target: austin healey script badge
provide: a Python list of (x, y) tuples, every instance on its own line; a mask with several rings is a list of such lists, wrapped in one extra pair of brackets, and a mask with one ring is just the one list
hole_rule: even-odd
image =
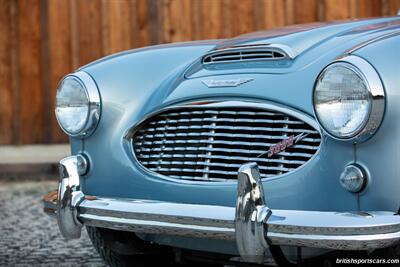
[(292, 146), (310, 134), (308, 133), (304, 133), (304, 132), (300, 134), (295, 136), (293, 135), (289, 136), (288, 138), (283, 140), (276, 144), (272, 145), (268, 151), (264, 152), (257, 157), (260, 157), (264, 155), (267, 154), (268, 157), (272, 157), (274, 155), (279, 153), (283, 151), (287, 148)]

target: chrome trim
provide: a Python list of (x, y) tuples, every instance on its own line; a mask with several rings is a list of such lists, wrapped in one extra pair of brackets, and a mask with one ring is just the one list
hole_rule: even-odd
[[(158, 178), (174, 182), (189, 184), (204, 185), (223, 185), (236, 184), (236, 180), (228, 179), (224, 180), (220, 179), (211, 181), (207, 181), (203, 179), (193, 180), (187, 180), (163, 175), (149, 169), (141, 164), (137, 158), (134, 149), (132, 139), (135, 134), (140, 128), (140, 126), (150, 118), (167, 111), (176, 110), (183, 108), (196, 108), (203, 107), (208, 108), (219, 107), (217, 108), (226, 107), (250, 107), (261, 109), (284, 113), (294, 117), (306, 123), (316, 130), (321, 135), (321, 139), (304, 138), (306, 139), (303, 139), (311, 142), (320, 142), (318, 150), (309, 158), (309, 154), (299, 155), (308, 157), (306, 163), (292, 171), (279, 175), (272, 176), (264, 179), (278, 179), (294, 173), (301, 170), (304, 166), (318, 155), (321, 148), (322, 136), (319, 125), (314, 118), (289, 107), (280, 104), (267, 102), (258, 102), (246, 100), (221, 100), (199, 99), (201, 100), (174, 104), (149, 113), (131, 127), (126, 133), (124, 138), (129, 141), (129, 148), (131, 152), (133, 161), (135, 162), (140, 169), (146, 173)], [(254, 135), (249, 135), (249, 137), (263, 138), (261, 134), (260, 136)], [(215, 134), (215, 136), (222, 135), (220, 134)], [(282, 139), (286, 136), (280, 136)], [(290, 156), (289, 154), (285, 154), (285, 156)], [(214, 182), (218, 180), (218, 184)], [(260, 151), (261, 153), (265, 151)]]
[[(241, 146), (263, 146), (267, 148), (274, 145), (274, 143), (262, 142), (255, 142), (235, 141), (230, 141), (216, 140), (214, 141), (206, 139), (193, 140), (187, 139), (185, 140), (168, 141), (162, 142), (164, 141), (158, 141), (150, 142), (146, 141), (138, 144), (148, 144), (146, 143), (153, 144), (163, 144), (161, 143), (168, 144), (172, 143), (185, 144), (205, 143), (209, 143), (213, 142), (215, 144), (231, 144)], [(307, 149), (317, 149), (318, 147), (319, 146), (301, 145), (293, 145), (293, 147), (295, 147)], [(304, 137), (302, 140), (305, 139)], [(282, 139), (284, 138), (283, 136)]]
[(312, 117), (300, 112), (296, 110), (280, 104), (268, 102), (255, 101), (243, 100), (216, 100), (202, 99), (202, 100), (186, 102), (182, 103), (174, 104), (154, 111), (147, 114), (132, 127), (128, 131), (125, 135), (125, 138), (128, 139), (132, 138), (137, 129), (137, 127), (150, 118), (166, 111), (177, 110), (181, 108), (188, 108), (211, 107), (209, 108), (218, 107), (218, 108), (225, 107), (250, 107), (262, 109), (266, 110), (266, 112), (269, 110), (285, 113), (305, 122), (314, 128), (318, 131), (320, 129), (319, 125)]
[(239, 253), (245, 261), (250, 262), (263, 263), (265, 251), (269, 248), (265, 235), (268, 229), (267, 222), (270, 217), (272, 212), (266, 205), (264, 197), (264, 192), (259, 171), (256, 163), (251, 163), (242, 166), (239, 170), (238, 176), (237, 197), (235, 216), (235, 230), (236, 242)]
[(228, 87), (237, 87), (243, 84), (250, 82), (254, 80), (254, 78), (240, 78), (238, 79), (228, 79), (230, 80), (224, 79), (212, 79), (202, 80), (201, 82), (206, 86), (209, 88)]
[(87, 73), (83, 71), (79, 71), (66, 76), (59, 82), (58, 89), (62, 85), (63, 81), (70, 78), (74, 79), (80, 83), (85, 89), (86, 93), (89, 103), (89, 109), (84, 127), (77, 133), (71, 133), (66, 130), (60, 122), (56, 116), (57, 121), (61, 129), (68, 135), (74, 137), (78, 137), (82, 138), (90, 136), (95, 130), (99, 122), (101, 114), (101, 99), (99, 91), (96, 83), (92, 77)]
[[(282, 44), (262, 44), (260, 45), (236, 46), (232, 47), (228, 47), (210, 51), (204, 55), (201, 59), (201, 63), (204, 65), (211, 65), (216, 64), (244, 62), (264, 61), (268, 61), (290, 59), (294, 59), (298, 54), (290, 47), (286, 45)], [(226, 53), (227, 54), (231, 52), (238, 52), (236, 53), (245, 52), (254, 52), (261, 51), (259, 52), (266, 51), (263, 53), (271, 52), (271, 58), (246, 59), (242, 59), (240, 54), (240, 60), (234, 61), (229, 60), (229, 58), (236, 58), (239, 56), (232, 56), (228, 55), (226, 56), (222, 56)], [(207, 58), (210, 58), (221, 53), (221, 58), (226, 58), (227, 60), (213, 62), (213, 61), (209, 62), (205, 62)], [(273, 55), (274, 52), (279, 53), (283, 55), (283, 57), (279, 57), (275, 58)]]
[[(237, 137), (244, 138), (249, 138), (253, 137), (261, 139), (271, 139), (272, 137), (282, 139), (286, 137), (282, 135), (271, 136), (273, 135), (261, 135), (253, 134), (255, 135), (247, 134), (237, 134)], [(165, 135), (167, 137), (192, 137), (190, 136), (197, 137), (202, 136), (206, 137), (209, 135), (203, 134), (197, 134), (193, 133), (189, 134), (184, 133), (172, 134), (174, 133), (170, 133)], [(302, 139), (303, 141), (310, 142), (321, 142), (321, 139), (311, 138), (305, 137), (307, 138)], [(229, 134), (221, 133), (215, 133), (214, 136), (222, 137), (226, 137), (230, 136)], [(160, 137), (158, 136), (160, 135), (157, 134), (153, 135), (146, 135), (146, 137)], [(267, 144), (269, 143), (264, 143)]]
[[(197, 125), (195, 126), (172, 126), (162, 127), (152, 128), (148, 128), (148, 131), (151, 132), (167, 130), (173, 130), (171, 131), (177, 130), (184, 129), (182, 130), (193, 129), (210, 129), (208, 128), (217, 129), (234, 130), (239, 129), (250, 130), (254, 128), (248, 126), (244, 126), (239, 128), (234, 126), (215, 126), (215, 127), (208, 125)], [(260, 132), (261, 131), (263, 130), (268, 131), (284, 131), (290, 133), (300, 133), (304, 132), (308, 133), (312, 133), (314, 132), (306, 129), (293, 129), (279, 128), (263, 127), (259, 127)]]
[[(362, 48), (367, 46), (373, 43), (383, 40), (400, 35), (400, 31), (397, 31), (388, 33), (375, 37), (374, 37), (363, 42), (354, 46), (346, 51), (344, 54), (347, 56)], [(343, 57), (342, 55), (341, 59)]]
[(89, 165), (87, 157), (82, 154), (78, 154), (80, 155), (77, 155), (77, 169), (78, 175), (82, 176), (86, 174), (88, 171)]
[[(400, 217), (392, 212), (348, 213), (287, 210), (275, 210), (267, 207), (263, 193), (263, 187), (257, 165), (253, 163), (244, 165), (240, 168), (238, 178), (238, 191), (235, 222), (236, 241), (241, 257), (247, 261), (261, 262), (263, 253), (270, 245), (286, 245), (345, 250), (364, 250), (375, 249), (390, 246), (400, 241)], [(261, 240), (260, 233), (265, 234)]]
[(263, 255), (269, 245), (286, 245), (345, 250), (367, 250), (388, 247), (400, 241), (400, 216), (388, 211), (363, 213), (357, 212), (332, 212), (281, 210), (270, 209), (266, 204), (264, 193), (257, 165), (253, 163), (244, 165), (239, 169), (237, 207), (180, 203), (147, 200), (119, 199), (104, 198), (93, 196), (85, 196), (80, 189), (78, 170), (78, 155), (63, 159), (60, 163), (60, 181), (57, 214), (58, 224), (62, 235), (66, 238), (79, 238), (83, 225), (143, 233), (186, 236), (196, 238), (202, 238), (222, 240), (236, 240), (239, 252), (246, 261), (260, 262)]
[(97, 198), (94, 200), (84, 200), (79, 207), (80, 211), (79, 218), (85, 225), (137, 232), (138, 233), (165, 234), (171, 235), (188, 236), (199, 238), (207, 238), (225, 240), (234, 240), (235, 229), (231, 215), (235, 208), (219, 206), (173, 203), (144, 200), (131, 200), (127, 199), (123, 200), (102, 198)]
[[(257, 120), (251, 119), (240, 119), (218, 118), (201, 118), (203, 119), (197, 118), (192, 118), (190, 119), (183, 119), (173, 120), (169, 119), (167, 123), (171, 123), (192, 122), (246, 122), (250, 123), (254, 122), (273, 123), (298, 124), (304, 124), (303, 122), (287, 120), (280, 120), (258, 119)], [(166, 120), (162, 121), (151, 122), (150, 124), (156, 125), (159, 124), (167, 124)], [(236, 112), (236, 114), (242, 114), (245, 112)], [(257, 112), (257, 114), (265, 114), (262, 112)], [(225, 112), (220, 111), (219, 114), (222, 114)], [(211, 111), (209, 111), (209, 113), (214, 113)], [(273, 113), (271, 113), (271, 115), (276, 115)], [(173, 114), (169, 114), (170, 117)], [(215, 114), (218, 114), (216, 111)], [(226, 112), (225, 113), (229, 113), (230, 112)], [(268, 114), (267, 112), (264, 113)], [(192, 113), (195, 114), (195, 112)]]
[(85, 196), (80, 190), (77, 172), (78, 155), (66, 158), (59, 163), (61, 168), (60, 195), (57, 213), (60, 231), (67, 238), (79, 238), (82, 226), (85, 225), (141, 233), (173, 235), (222, 240), (236, 240), (240, 255), (247, 261), (260, 262), (266, 249), (271, 245), (286, 245), (345, 250), (367, 250), (388, 247), (400, 241), (400, 216), (388, 211), (362, 213), (358, 212), (332, 212), (281, 210), (270, 209), (266, 204), (259, 171), (256, 164), (246, 164), (240, 168), (238, 176), (238, 192), (236, 208), (223, 206), (177, 203), (147, 200), (101, 198), (93, 196)]
[(293, 49), (289, 46), (284, 44), (278, 44), (274, 43), (276, 44), (269, 44), (269, 48), (270, 47), (274, 48), (279, 49), (285, 53), (290, 59), (294, 59), (297, 55), (298, 53)]
[[(267, 207), (252, 201), (257, 199), (249, 191), (258, 192), (257, 187), (245, 186), (240, 188), (245, 188), (239, 196), (238, 203), (243, 203), (236, 208), (220, 206), (176, 203), (145, 200), (97, 198), (93, 197), (85, 199), (79, 204), (79, 219), (86, 225), (140, 233), (147, 233), (173, 235), (224, 240), (242, 240), (239, 250), (247, 254), (256, 244), (259, 250), (261, 245), (289, 245), (342, 250), (365, 250), (376, 249), (390, 246), (400, 241), (400, 216), (388, 211), (380, 211), (364, 213), (350, 212), (330, 212), (308, 211), (284, 210), (270, 209), (270, 215)], [(259, 239), (261, 229), (265, 230), (265, 242)], [(246, 256), (257, 256), (250, 253)], [(245, 178), (254, 182), (253, 178)], [(249, 185), (247, 181), (242, 182)], [(259, 223), (263, 221), (263, 226)]]
[(318, 117), (315, 108), (314, 92), (317, 82), (315, 83), (313, 91), (313, 108), (314, 114), (320, 126), (328, 135), (337, 140), (350, 141), (357, 143), (365, 141), (375, 134), (383, 119), (385, 108), (385, 93), (383, 85), (379, 75), (372, 65), (364, 59), (358, 56), (350, 55), (334, 61), (323, 69), (315, 81), (328, 69), (332, 66), (338, 64), (351, 69), (353, 71), (363, 79), (369, 92), (371, 101), (369, 114), (363, 123), (357, 130), (357, 131), (350, 136), (342, 137), (336, 136), (323, 126)]
[(56, 216), (57, 214), (57, 220), (60, 231), (64, 238), (69, 239), (79, 238), (81, 234), (82, 223), (78, 219), (78, 212), (77, 207), (83, 199), (85, 195), (80, 191), (79, 172), (79, 165), (82, 160), (81, 154), (76, 156), (72, 156), (62, 159), (59, 164), (60, 175), (60, 179), (58, 192), (57, 209)]
[[(358, 193), (363, 190), (366, 186), (367, 182), (367, 173), (364, 169), (364, 168), (359, 165), (351, 163), (345, 167), (339, 178), (339, 181), (342, 187), (349, 191), (354, 193)], [(352, 169), (355, 173), (356, 171), (357, 176), (360, 180), (360, 181), (359, 185), (355, 188), (349, 188), (345, 182), (345, 178), (344, 176), (347, 170), (349, 170)]]

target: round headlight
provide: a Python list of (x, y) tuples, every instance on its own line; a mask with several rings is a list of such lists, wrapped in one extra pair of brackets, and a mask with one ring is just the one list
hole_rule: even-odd
[(348, 57), (329, 65), (322, 71), (318, 77), (314, 88), (313, 97), (314, 110), (317, 118), (321, 126), (327, 133), (335, 138), (342, 139), (357, 139), (367, 137), (372, 135), (380, 125), (383, 116), (384, 108), (384, 92), (382, 84), (378, 75), (374, 68), (364, 60), (355, 56), (348, 56)]
[(57, 89), (56, 98), (55, 110), (57, 121), (64, 132), (71, 136), (79, 136), (81, 137), (90, 135), (96, 127), (100, 117), (100, 97), (95, 83), (91, 77), (85, 72), (79, 72), (66, 76), (60, 83)]

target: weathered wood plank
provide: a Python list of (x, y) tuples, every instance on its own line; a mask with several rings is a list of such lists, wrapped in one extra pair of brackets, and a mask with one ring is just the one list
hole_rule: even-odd
[(229, 0), (222, 0), (222, 28), (222, 34), (224, 38), (234, 37), (234, 28), (231, 22), (232, 20), (233, 15), (234, 5), (233, 1)]
[(296, 24), (313, 22), (318, 20), (318, 0), (297, 0), (295, 1), (294, 12), (295, 12), (294, 19)]
[(13, 118), (13, 104), (12, 78), (12, 58), (10, 53), (12, 46), (12, 39), (11, 2), (7, 0), (0, 0), (0, 75), (0, 144), (9, 144), (13, 142), (14, 129)]
[(346, 19), (351, 17), (350, 6), (350, 1), (348, 0), (325, 0), (325, 5), (324, 12), (325, 10), (324, 19), (327, 20), (337, 20)]
[(49, 97), (50, 93), (50, 67), (49, 38), (49, 34), (48, 27), (49, 23), (48, 16), (48, 0), (40, 0), (39, 13), (40, 11), (40, 61), (41, 85), (43, 101), (43, 122), (44, 120), (43, 129), (43, 142), (51, 142), (51, 123), (49, 123), (54, 115), (51, 107), (52, 105)]
[(285, 15), (285, 7), (286, 5), (284, 1), (278, 0), (264, 0), (263, 6), (264, 10), (264, 29), (279, 27), (283, 26), (286, 24)]
[[(132, 39), (131, 30), (131, 1), (127, 0), (120, 0), (118, 1), (103, 1), (101, 9), (102, 18), (106, 23), (103, 22), (102, 28), (103, 32), (102, 36), (103, 40), (108, 38), (107, 46), (103, 46), (103, 53), (107, 55), (113, 53), (129, 49), (131, 48), (131, 37)], [(105, 29), (107, 26), (108, 30)]]
[(18, 18), (19, 46), (19, 73), (20, 83), (19, 81), (20, 91), (19, 101), (20, 109), (20, 138), (19, 142), (24, 144), (33, 143), (44, 143), (44, 131), (43, 108), (44, 110), (43, 92), (41, 85), (41, 74), (40, 61), (41, 57), (40, 24), (40, 15), (39, 0), (20, 0), (18, 3), (19, 20)]
[(80, 66), (79, 49), (79, 44), (80, 40), (79, 35), (78, 12), (79, 13), (77, 0), (70, 0), (69, 3), (70, 17), (69, 21), (69, 25), (71, 33), (71, 54), (72, 68), (75, 69), (79, 67)]
[(51, 112), (50, 121), (45, 123), (50, 125), (51, 137), (50, 143), (58, 143), (67, 141), (67, 137), (59, 128), (53, 111), (54, 109), (54, 102), (57, 86), (61, 78), (73, 70), (71, 42), (71, 33), (70, 20), (71, 18), (70, 5), (67, 1), (59, 0), (48, 1), (48, 23), (49, 45), (49, 72), (50, 76), (48, 100), (49, 106), (47, 107), (49, 112)]
[(192, 30), (191, 19), (191, 1), (173, 0), (162, 0), (162, 13), (163, 11), (162, 22), (162, 36), (163, 42), (173, 42), (186, 41), (191, 39)]
[(254, 31), (255, 27), (254, 15), (254, 11), (253, 0), (240, 0), (234, 2), (233, 15), (231, 18), (231, 22), (233, 26), (233, 33), (234, 35), (238, 35)]
[(374, 17), (376, 17), (381, 16), (382, 12), (382, 1), (372, 0), (351, 0), (350, 5), (350, 13), (352, 18)]
[(222, 19), (223, 13), (222, 9), (223, 7), (223, 2), (220, 0), (216, 1), (210, 0), (203, 0), (201, 10), (201, 19), (198, 23), (202, 26), (201, 31), (201, 39), (216, 39), (224, 37), (223, 32), (223, 23)]
[(83, 65), (88, 63), (103, 56), (104, 55), (102, 46), (101, 15), (101, 0), (91, 0), (89, 1), (78, 1), (77, 5), (78, 11), (77, 17), (78, 21), (79, 35), (79, 65)]
[(299, 0), (286, 0), (285, 3), (285, 25), (288, 25), (295, 24), (296, 19), (295, 16), (295, 2)]
[(150, 36), (149, 1), (145, 0), (136, 0), (132, 2), (130, 12), (131, 10), (131, 36), (132, 34), (131, 41), (131, 47), (135, 48), (136, 47), (142, 47), (151, 44)]
[(13, 111), (13, 127), (14, 131), (13, 140), (12, 144), (19, 144), (20, 142), (20, 109), (19, 101), (20, 95), (20, 84), (19, 61), (19, 26), (18, 28), (19, 20), (18, 3), (15, 1), (11, 1), (11, 13), (10, 17), (11, 29), (11, 47), (10, 51), (11, 57), (11, 77), (9, 77), (12, 82), (12, 86), (13, 96), (11, 104)]
[(149, 30), (150, 44), (158, 44), (163, 42), (163, 29), (162, 25), (163, 21), (163, 11), (162, 13), (163, 2), (159, 0), (149, 0), (147, 1), (148, 5), (148, 11), (147, 16), (148, 14)]

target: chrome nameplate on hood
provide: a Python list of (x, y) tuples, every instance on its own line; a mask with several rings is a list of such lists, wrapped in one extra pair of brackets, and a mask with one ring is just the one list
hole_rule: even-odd
[(208, 87), (210, 88), (221, 87), (235, 87), (239, 86), (243, 84), (255, 80), (252, 78), (242, 78), (238, 79), (220, 80), (202, 80), (202, 83)]

